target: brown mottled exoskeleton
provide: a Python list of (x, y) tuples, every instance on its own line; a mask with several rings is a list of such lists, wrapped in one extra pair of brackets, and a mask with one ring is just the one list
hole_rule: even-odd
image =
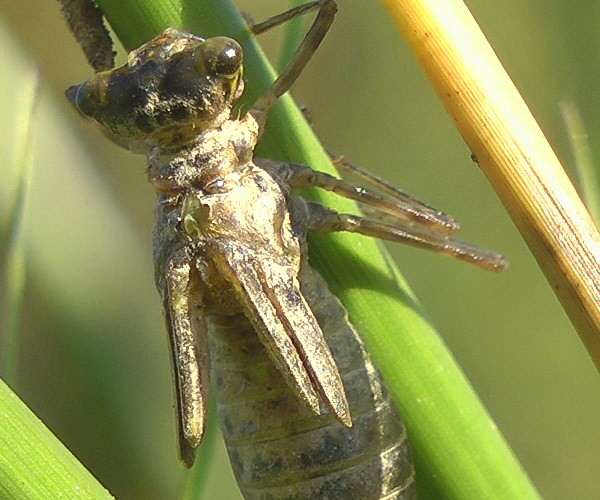
[[(157, 192), (154, 250), (156, 282), (163, 299), (174, 367), (181, 457), (190, 467), (204, 431), (209, 378), (214, 384), (222, 428), (238, 483), (246, 498), (414, 498), (414, 475), (404, 429), (379, 375), (341, 305), (307, 261), (306, 231), (349, 231), (425, 247), (498, 271), (506, 265), (501, 257), (449, 238), (458, 227), (453, 219), (377, 180), (369, 179), (382, 193), (377, 195), (305, 166), (253, 158), (253, 150), (263, 130), (268, 110), (298, 76), (330, 26), (337, 8), (331, 0), (313, 2), (253, 27), (257, 33), (298, 13), (319, 8), (314, 24), (283, 73), (251, 109), (239, 118), (231, 111), (243, 92), (242, 49), (235, 40), (223, 37), (205, 39), (170, 28), (128, 55), (127, 64), (68, 89), (67, 97), (82, 114), (96, 122), (114, 141), (148, 157), (148, 179)], [(291, 193), (293, 188), (320, 187), (369, 205), (376, 214), (369, 219), (335, 212)]]

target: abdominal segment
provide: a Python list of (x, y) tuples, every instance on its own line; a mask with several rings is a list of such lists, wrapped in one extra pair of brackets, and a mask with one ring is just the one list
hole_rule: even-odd
[(302, 403), (287, 385), (260, 342), (250, 322), (243, 315), (229, 316), (213, 316), (209, 317), (211, 371), (222, 429), (234, 473), (244, 497), (248, 499), (404, 499), (415, 498), (414, 472), (403, 425), (378, 373), (338, 299), (330, 293), (321, 276), (305, 264), (301, 273), (301, 288), (323, 331), (342, 378), (352, 417), (353, 427), (346, 427), (333, 417), (325, 406), (321, 404), (321, 415), (316, 415)]

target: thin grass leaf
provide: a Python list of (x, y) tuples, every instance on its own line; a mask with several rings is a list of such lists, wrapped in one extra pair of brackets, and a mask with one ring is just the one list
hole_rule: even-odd
[(31, 175), (33, 145), (32, 144), (33, 121), (39, 88), (39, 78), (36, 71), (32, 70), (22, 80), (22, 86), (19, 95), (19, 110), (16, 115), (16, 122), (13, 131), (13, 140), (14, 148), (12, 165), (7, 166), (13, 178), (8, 183), (16, 189), (11, 193), (12, 199), (7, 202), (6, 217), (2, 224), (0, 234), (0, 290), (4, 290), (3, 299), (2, 323), (0, 327), (2, 334), (2, 358), (0, 362), (1, 373), (5, 380), (14, 382), (16, 377), (18, 353), (18, 342), (25, 277), (24, 241), (22, 231), (22, 221), (26, 205), (26, 198)]
[[(2, 298), (7, 314), (3, 319), (2, 336), (3, 378), (15, 379), (19, 335), (22, 329), (20, 317), (24, 280), (24, 248), (30, 241), (30, 234), (23, 225), (23, 218), (27, 210), (31, 172), (33, 119), (38, 95), (38, 79), (37, 72), (15, 44), (4, 28), (0, 25), (0, 44), (4, 49), (4, 65), (9, 69), (0, 80), (0, 108), (7, 124), (2, 140), (2, 181), (0, 185), (0, 201), (3, 218), (0, 239), (2, 276)], [(83, 498), (90, 499), (111, 498), (109, 494), (9, 388), (4, 381), (0, 381), (0, 484), (0, 498)]]
[(26, 406), (10, 389), (4, 382), (0, 381), (0, 462), (0, 498), (12, 499), (106, 499), (113, 498)]
[(564, 101), (560, 103), (560, 108), (567, 131), (574, 160), (574, 165), (577, 175), (577, 181), (581, 195), (590, 213), (595, 220), (596, 224), (600, 224), (600, 181), (593, 161), (591, 148), (589, 142), (589, 136), (587, 132), (582, 118), (576, 103), (572, 101)]

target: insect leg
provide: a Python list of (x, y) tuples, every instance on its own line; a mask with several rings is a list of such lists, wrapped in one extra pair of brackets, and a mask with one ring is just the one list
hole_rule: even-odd
[[(319, 11), (314, 21), (300, 45), (280, 75), (265, 94), (258, 99), (250, 111), (261, 125), (265, 121), (267, 112), (281, 95), (288, 91), (291, 86), (296, 80), (303, 70), (320, 44), (331, 25), (337, 11), (337, 6), (333, 0), (320, 0), (317, 2)], [(311, 10), (317, 7), (317, 5), (308, 4)]]
[[(431, 229), (446, 233), (454, 233), (460, 229), (460, 224), (451, 216), (440, 211), (420, 200), (388, 183), (384, 180), (364, 169), (350, 162), (342, 155), (338, 155), (326, 150), (327, 155), (338, 170), (346, 172), (359, 178), (366, 184), (395, 200), (398, 204), (410, 207), (408, 218), (427, 226), (438, 226)], [(327, 188), (319, 184), (301, 187), (318, 187), (332, 191), (340, 195), (368, 205), (384, 212), (388, 212), (381, 207), (368, 201), (355, 198)], [(312, 121), (309, 107), (298, 105), (307, 123), (312, 127)], [(364, 187), (347, 183), (353, 190), (367, 191)], [(309, 166), (299, 165), (296, 167), (314, 170)], [(411, 217), (412, 212), (418, 214), (415, 218)], [(402, 218), (402, 215), (392, 214)]]
[(399, 220), (397, 224), (392, 225), (349, 214), (340, 214), (317, 203), (307, 201), (309, 229), (322, 232), (346, 231), (391, 241), (398, 242), (422, 248), (465, 261), (487, 270), (500, 271), (507, 267), (507, 263), (502, 255), (482, 249), (467, 243), (451, 239), (446, 235), (404, 223)]
[(288, 21), (317, 9), (321, 3), (317, 0), (297, 6), (277, 15), (273, 16), (266, 20), (260, 23), (252, 24), (249, 27), (252, 33), (256, 35), (263, 33)]
[[(256, 161), (291, 187), (300, 189), (315, 187), (320, 188), (371, 207), (376, 218), (398, 220), (416, 223), (435, 231), (449, 234), (455, 232), (459, 227), (458, 223), (450, 216), (419, 202), (381, 181), (381, 185), (388, 187), (383, 194), (377, 193), (322, 172), (318, 172), (307, 166), (295, 163), (279, 162), (261, 159)], [(371, 175), (361, 171), (366, 177)], [(379, 181), (374, 176), (374, 182)], [(380, 183), (375, 186), (380, 189)]]
[(330, 152), (327, 152), (332, 162), (338, 170), (349, 173), (361, 179), (365, 184), (369, 185), (387, 195), (396, 199), (424, 210), (433, 212), (442, 219), (442, 225), (447, 228), (449, 232), (453, 233), (460, 228), (459, 223), (450, 215), (444, 214), (433, 207), (405, 192), (395, 187), (379, 177), (360, 167), (350, 162), (342, 155), (335, 155)]
[(171, 351), (177, 403), (179, 444), (181, 458), (189, 468), (193, 463), (196, 449), (201, 441), (205, 428), (207, 392), (209, 387), (206, 336), (204, 323), (201, 315), (200, 292), (197, 288), (198, 281), (195, 277), (196, 270), (188, 255), (177, 255), (166, 264), (166, 278), (163, 296), (165, 313)]
[(88, 62), (96, 72), (107, 70), (114, 68), (114, 58), (115, 54), (111, 37), (103, 21), (103, 14), (93, 0), (59, 0), (61, 5), (61, 11), (70, 30), (81, 47)]

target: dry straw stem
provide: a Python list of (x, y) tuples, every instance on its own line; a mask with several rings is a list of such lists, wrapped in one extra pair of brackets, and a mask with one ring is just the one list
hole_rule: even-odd
[(600, 370), (600, 235), (541, 130), (464, 3), (459, 0), (382, 0), (414, 52), (478, 163), (490, 181), (527, 243), (579, 334), (596, 365)]

